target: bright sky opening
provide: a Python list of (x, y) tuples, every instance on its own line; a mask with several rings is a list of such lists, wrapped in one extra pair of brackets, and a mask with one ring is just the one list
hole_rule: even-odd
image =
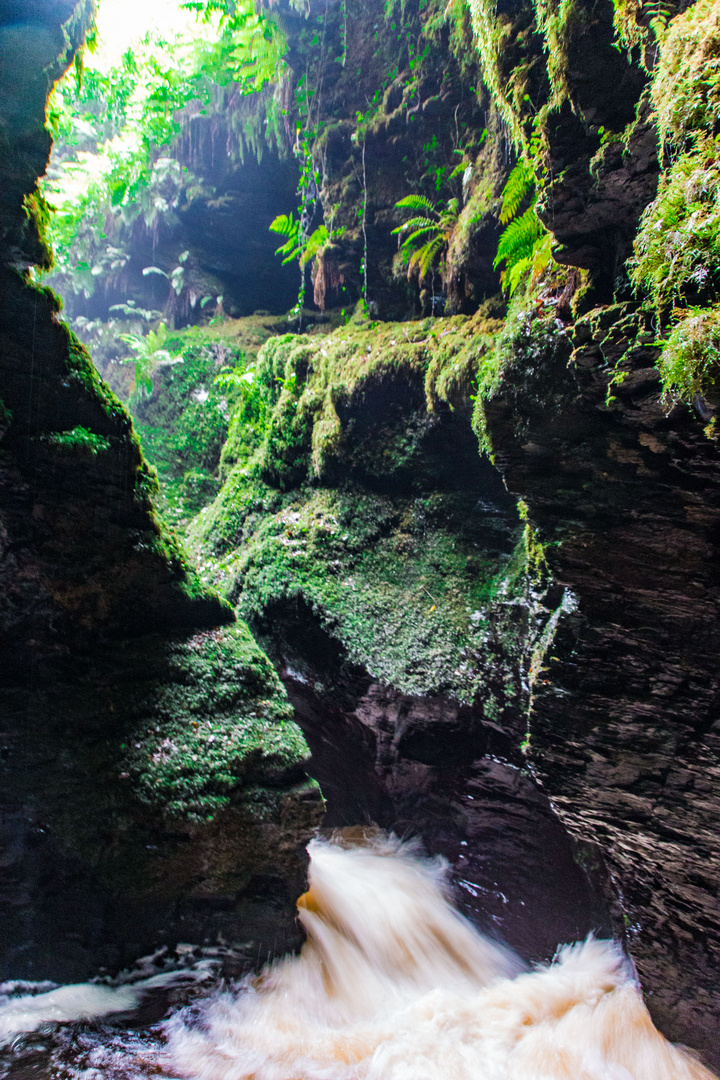
[(97, 13), (98, 49), (94, 54), (86, 53), (85, 62), (87, 66), (104, 71), (118, 64), (124, 52), (136, 43), (150, 30), (156, 30), (169, 35), (173, 35), (194, 29), (199, 36), (202, 32), (194, 13), (180, 8), (180, 0), (99, 0)]

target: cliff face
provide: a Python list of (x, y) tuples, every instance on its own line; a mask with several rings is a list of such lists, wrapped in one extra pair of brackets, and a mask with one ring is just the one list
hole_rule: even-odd
[[(453, 861), (459, 896), (472, 880), (489, 890), (478, 907), (498, 918), (507, 937), (537, 956), (550, 938), (610, 925), (627, 941), (658, 1023), (669, 1036), (694, 1045), (717, 1065), (718, 972), (717, 612), (717, 450), (712, 427), (714, 392), (690, 406), (661, 395), (657, 314), (634, 298), (625, 266), (646, 208), (669, 182), (659, 155), (651, 73), (658, 54), (642, 10), (618, 15), (610, 5), (573, 5), (563, 16), (524, 5), (471, 5), (490, 101), (489, 143), (473, 154), (473, 192), (487, 192), (486, 226), (479, 215), (461, 246), (455, 233), (442, 284), (452, 298), (451, 253), (459, 251), (465, 280), (474, 280), (493, 249), (492, 211), (509, 163), (497, 155), (503, 125), (518, 147), (535, 152), (538, 213), (552, 233), (559, 272), (506, 310), (486, 308), (482, 316), (398, 325), (373, 321), (398, 283), (386, 267), (381, 285), (369, 284), (370, 321), (321, 338), (266, 345), (259, 368), (277, 381), (272, 416), (259, 457), (228, 443), (226, 487), (195, 533), (205, 555), (217, 559), (215, 578), (245, 613), (273, 656), (313, 748), (315, 767), (339, 821), (365, 813), (386, 824), (415, 829)], [(390, 145), (404, 146), (401, 91), (366, 126), (348, 130), (350, 158), (333, 157), (324, 191), (352, 191), (362, 153), (375, 164), (364, 203), (377, 252), (393, 192), (381, 209), (379, 186)], [(558, 873), (577, 882), (576, 907), (540, 936), (527, 913), (541, 860), (528, 846), (528, 828), (507, 829), (504, 812), (523, 822), (523, 793), (533, 791), (531, 820), (563, 825), (540, 891), (558, 897)], [(447, 837), (471, 835), (487, 845), (487, 862), (464, 875), (465, 855)], [(525, 913), (492, 908), (510, 864), (520, 869), (512, 884)], [(474, 425), (494, 464), (470, 453), (470, 397), (479, 379)], [(532, 527), (524, 534), (497, 479), (501, 478)], [(482, 823), (467, 814), (469, 793), (483, 800)], [(446, 647), (452, 618), (461, 653)], [(523, 534), (523, 570), (512, 567)], [(337, 249), (350, 251), (350, 232)]]
[[(659, 403), (655, 345), (646, 318), (629, 304), (596, 309), (576, 324), (554, 370), (543, 367), (540, 393), (537, 368), (526, 364), (531, 332), (516, 339), (517, 363), (487, 410), (497, 461), (510, 490), (524, 498), (544, 540), (554, 577), (577, 597), (577, 610), (562, 619), (541, 677), (535, 683), (529, 715), (529, 757), (534, 773), (570, 831), (599, 845), (621, 901), (629, 945), (656, 1019), (670, 1037), (687, 1041), (717, 1060), (713, 1031), (718, 1017), (718, 816), (717, 541), (716, 450), (686, 407), (667, 412)], [(621, 385), (608, 387), (616, 358), (627, 375)]]
[[(272, 668), (227, 605), (202, 587), (152, 507), (157, 483), (142, 455), (127, 412), (98, 377), (86, 352), (60, 320), (58, 300), (32, 283), (26, 268), (48, 258), (37, 227), (43, 216), (35, 185), (47, 162), (51, 142), (44, 126), (45, 96), (81, 41), (91, 13), (90, 3), (4, 4), (0, 15), (2, 57), (2, 282), (0, 288), (0, 469), (2, 500), (0, 531), (0, 604), (3, 864), (9, 876), (3, 899), (2, 977), (83, 978), (103, 962), (118, 966), (159, 942), (192, 932), (199, 938), (218, 929), (265, 943), (282, 930), (294, 935), (292, 899), (304, 872), (302, 847), (321, 808), (317, 791), (303, 779), (307, 750)], [(271, 928), (256, 904), (274, 876), (279, 913)]]
[[(302, 863), (296, 851), (318, 817), (318, 795), (301, 778), (307, 751), (287, 703), (307, 738), (333, 826), (367, 821), (413, 834), (450, 860), (458, 899), (477, 922), (498, 928), (526, 957), (548, 956), (558, 943), (596, 929), (624, 937), (660, 1028), (717, 1063), (719, 818), (716, 642), (718, 463), (711, 390), (688, 406), (661, 398), (657, 311), (641, 307), (624, 267), (646, 206), (672, 182), (658, 150), (653, 12), (609, 5), (484, 4), (467, 11), (444, 6), (278, 8), (289, 45), (288, 127), (297, 119), (321, 183), (303, 202), (345, 230), (314, 265), (315, 296), (328, 306), (368, 301), (347, 325), (273, 337), (258, 354), (252, 392), (233, 418), (222, 462), (223, 488), (190, 531), (205, 572), (263, 643), (285, 686), (227, 607), (198, 585), (151, 512), (151, 481), (123, 410), (97, 381), (82, 350), (60, 324), (51, 298), (8, 269), (2, 361), (6, 544), (7, 758), (8, 842), (17, 872), (9, 907), (39, 899), (33, 941), (55, 933), (37, 853), (57, 865), (69, 907), (80, 888), (110, 899), (67, 970), (85, 971), (93, 955), (112, 963), (148, 940), (246, 926), (259, 942), (284, 926)], [(500, 192), (517, 151), (532, 163), (537, 211), (553, 235), (558, 266), (504, 304), (495, 268)], [(421, 288), (395, 260), (398, 199), (419, 192), (439, 208), (458, 197), (444, 268)], [(11, 117), (15, 202), (3, 221), (13, 267), (41, 259), (36, 231), (19, 206), (42, 169), (49, 144), (39, 121), (42, 77), (29, 113)], [(9, 972), (40, 972), (22, 953), (23, 927), (15, 915)], [(714, 168), (712, 108), (700, 140), (707, 169)], [(711, 305), (713, 282), (709, 269), (688, 302)], [(387, 321), (442, 309), (453, 317)], [(89, 803), (103, 807), (95, 822), (83, 818)], [(297, 94), (302, 71), (314, 95)], [(76, 12), (56, 11), (54, 27)]]

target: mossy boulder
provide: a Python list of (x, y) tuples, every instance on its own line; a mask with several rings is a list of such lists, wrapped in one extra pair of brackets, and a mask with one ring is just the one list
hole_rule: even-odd
[(266, 401), (263, 424), (235, 426), (225, 453), (236, 461), (216, 502), (199, 515), (190, 538), (206, 580), (212, 581), (271, 646), (273, 613), (298, 603), (306, 604), (352, 664), (363, 668), (379, 681), (415, 695), (443, 695), (485, 711), (490, 724), (519, 730), (534, 655), (556, 600), (544, 604), (549, 583), (533, 550), (532, 534), (487, 458), (482, 457), (471, 427), (471, 395), (481, 368), (491, 352), (491, 334), (499, 323), (485, 311), (471, 320), (463, 316), (402, 324), (377, 324), (360, 317), (332, 333), (313, 337), (288, 335), (270, 341), (260, 353), (255, 374)]
[[(574, 599), (552, 580), (525, 511), (505, 489), (472, 429), (473, 401), (483, 367), (494, 362), (493, 341), (501, 325), (493, 313), (399, 324), (375, 323), (360, 311), (348, 325), (328, 334), (283, 336), (265, 346), (258, 359), (255, 389), (264, 403), (253, 423), (234, 423), (226, 458), (234, 461), (220, 494), (193, 524), (190, 541), (202, 573), (234, 604), (276, 664), (312, 750), (310, 768), (327, 798), (327, 824), (348, 825), (370, 820), (403, 836), (414, 836), (451, 863), (457, 901), (480, 926), (500, 932), (528, 957), (546, 956), (559, 941), (606, 923), (591, 899), (592, 889), (527, 767), (529, 702), (542, 673), (558, 625), (572, 610)], [(465, 836), (482, 836), (474, 862)], [(533, 845), (528, 845), (524, 814), (533, 815)]]
[[(272, 939), (294, 944), (293, 901), (305, 873), (304, 847), (323, 813), (318, 787), (305, 777), (309, 751), (273, 667), (242, 624), (173, 637), (151, 635), (38, 666), (32, 688), (22, 677), (5, 678), (0, 692), (6, 723), (3, 735), (2, 774), (3, 804), (8, 822), (2, 854), (9, 862), (15, 891), (27, 890), (33, 873), (34, 854), (19, 836), (10, 808), (21, 807), (38, 840), (50, 877), (32, 886), (31, 932), (12, 904), (6, 914), (0, 968), (4, 977), (84, 978), (100, 965), (119, 967), (160, 944), (217, 939), (268, 948)], [(81, 887), (91, 896), (88, 907), (74, 907), (73, 897)], [(273, 901), (261, 911), (272, 880)]]

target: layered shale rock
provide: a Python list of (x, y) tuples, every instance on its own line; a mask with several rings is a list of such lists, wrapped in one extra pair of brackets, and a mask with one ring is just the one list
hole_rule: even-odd
[(528, 313), (514, 340), (514, 359), (485, 411), (497, 462), (510, 491), (523, 498), (544, 542), (554, 578), (577, 597), (577, 610), (562, 617), (541, 677), (535, 682), (528, 721), (528, 760), (563, 821), (574, 834), (599, 845), (622, 905), (629, 944), (656, 1020), (669, 1036), (703, 1049), (717, 1064), (716, 1028), (720, 1014), (717, 978), (720, 949), (718, 910), (720, 792), (718, 709), (718, 465), (716, 444), (703, 433), (704, 421), (687, 406), (663, 407), (659, 396), (658, 349), (648, 316), (629, 303), (594, 310), (575, 324), (571, 335), (560, 334), (553, 316)]

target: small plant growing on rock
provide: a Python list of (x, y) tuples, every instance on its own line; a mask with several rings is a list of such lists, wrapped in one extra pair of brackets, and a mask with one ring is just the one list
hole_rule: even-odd
[[(552, 236), (539, 219), (536, 209), (535, 177), (530, 165), (521, 159), (512, 170), (503, 190), (500, 223), (507, 225), (500, 237), (494, 267), (505, 264), (501, 274), (501, 282), (511, 297), (522, 280), (529, 276), (531, 286), (535, 284), (551, 262)], [(520, 208), (530, 198), (530, 203), (522, 214), (518, 215)]]
[(458, 222), (459, 210), (459, 202), (457, 198), (450, 199), (447, 203), (445, 209), (437, 209), (426, 197), (419, 195), (409, 195), (395, 204), (397, 208), (414, 210), (421, 212), (393, 230), (393, 234), (401, 237), (406, 234), (400, 245), (403, 262), (407, 269), (408, 279), (416, 274), (420, 283), (437, 270), (443, 270), (445, 257), (450, 239)]
[[(294, 219), (292, 212), (290, 215), (280, 215), (274, 219), (269, 228), (273, 231), (287, 238), (285, 243), (276, 249), (276, 255), (283, 255), (283, 265), (293, 261), (297, 259), (301, 267), (305, 267), (310, 261), (317, 257), (324, 247), (332, 243), (333, 235), (324, 223), (316, 227), (306, 238), (301, 231), (301, 222)], [(345, 230), (335, 230), (334, 237), (339, 238)]]
[(286, 242), (276, 249), (276, 255), (283, 255), (283, 265), (297, 259), (301, 273), (301, 285), (298, 301), (298, 311), (302, 308), (305, 292), (305, 268), (314, 261), (312, 276), (315, 301), (323, 311), (326, 291), (338, 287), (343, 281), (332, 263), (326, 264), (325, 257), (336, 239), (340, 238), (345, 232), (344, 227), (333, 230), (331, 218), (330, 229), (323, 222), (307, 235), (302, 234), (302, 220), (295, 220), (292, 213), (288, 215), (279, 215), (271, 223), (270, 230), (286, 238)]
[(153, 373), (156, 368), (173, 364), (182, 363), (182, 357), (173, 355), (163, 347), (168, 334), (167, 328), (164, 323), (160, 323), (156, 332), (150, 330), (146, 336), (142, 336), (134, 334), (121, 334), (120, 339), (130, 346), (134, 356), (122, 362), (127, 363), (133, 363), (135, 371), (135, 384), (138, 391), (150, 396), (153, 389)]
[(716, 305), (706, 308), (693, 307), (681, 312), (676, 312), (676, 322), (664, 343), (663, 351), (657, 364), (664, 386), (666, 400), (694, 401), (701, 414), (704, 394), (715, 382), (720, 366), (720, 306)]

